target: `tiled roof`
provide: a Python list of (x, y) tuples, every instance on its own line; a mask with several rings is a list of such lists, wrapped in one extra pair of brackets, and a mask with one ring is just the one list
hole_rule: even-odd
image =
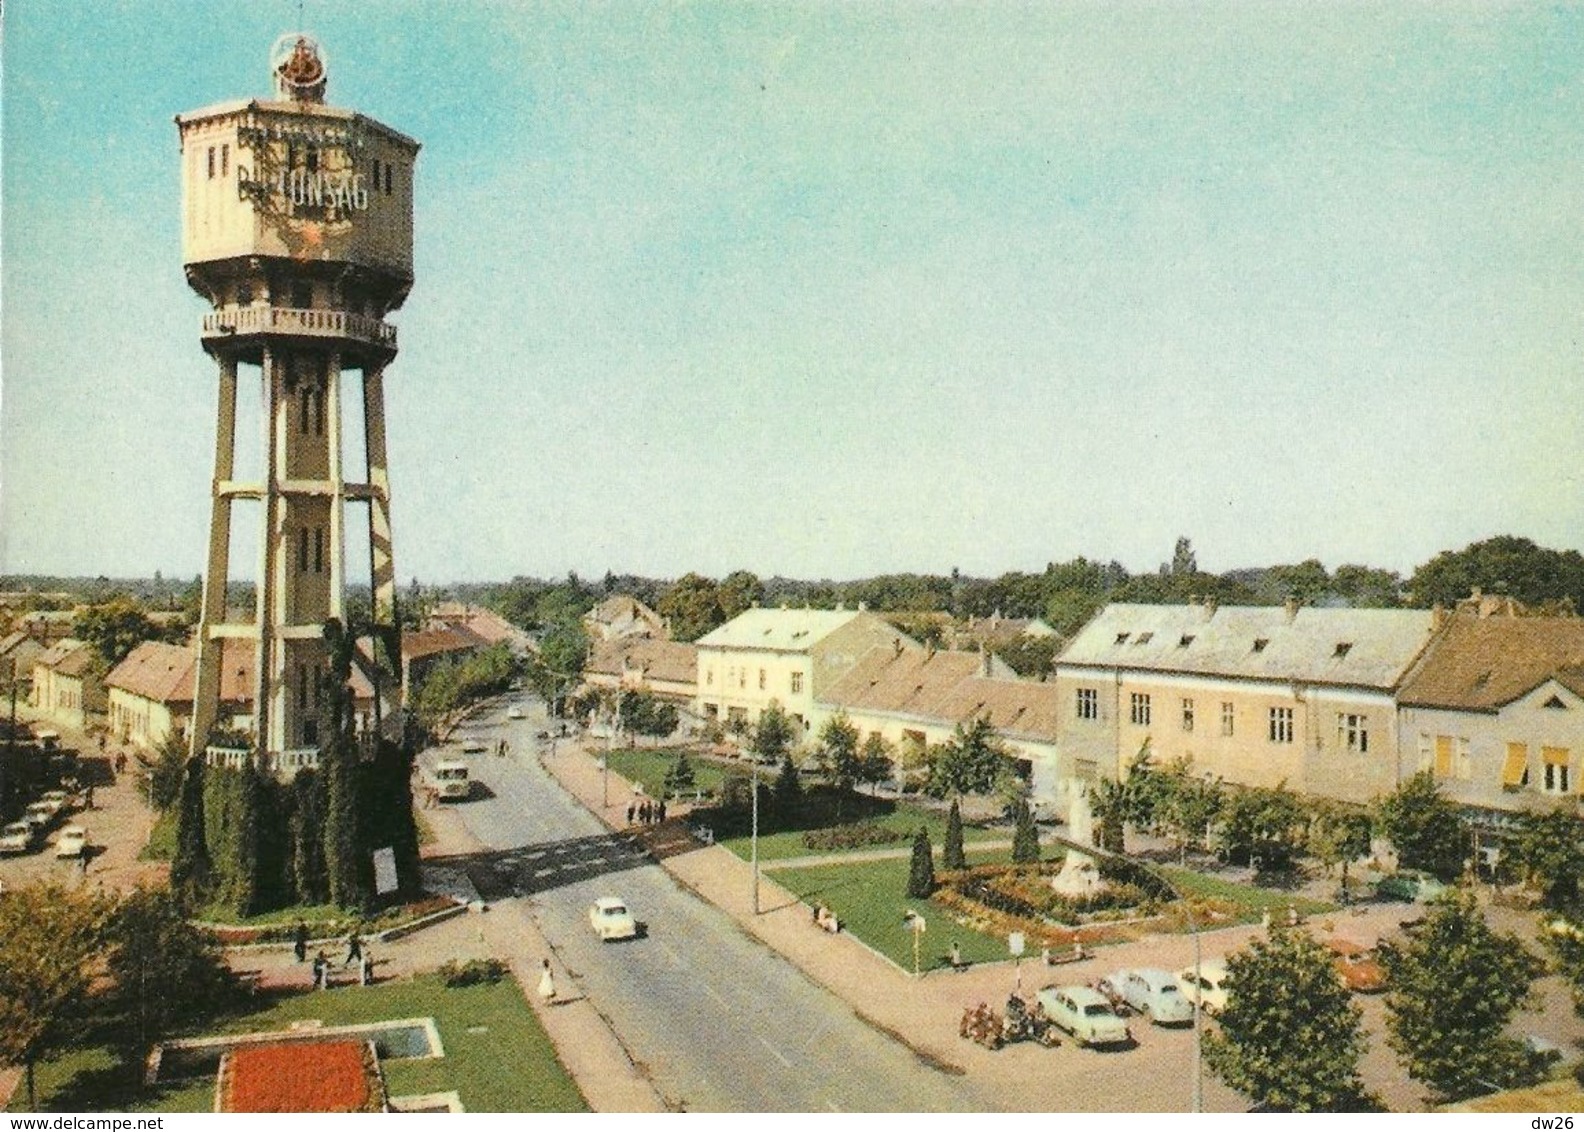
[(626, 638), (594, 643), (584, 671), (602, 675), (619, 676), (625, 670), (644, 668), (650, 680), (671, 683), (694, 684), (697, 679), (697, 649), (693, 644), (645, 638)]
[(1058, 657), (1057, 666), (1085, 666), (1390, 689), (1396, 686), (1432, 637), (1434, 616), (1429, 610), (1346, 609), (1178, 605), (1114, 604), (1105, 607), (1078, 633)]
[(858, 611), (829, 610), (751, 608), (697, 640), (700, 647), (748, 649), (788, 652), (803, 652), (819, 641), (847, 625), (859, 616), (872, 616)]
[(468, 652), (478, 649), (484, 642), (474, 634), (453, 627), (441, 628), (428, 628), (415, 632), (402, 634), (401, 648), (404, 659), (411, 660), (449, 652)]
[(73, 655), (90, 653), (89, 647), (85, 643), (73, 638), (67, 638), (57, 642), (39, 655), (35, 661), (35, 665), (62, 672), (62, 667)]
[(900, 652), (882, 647), (872, 649), (821, 697), (822, 705), (858, 712), (868, 711), (909, 716), (950, 725), (967, 722), (982, 715), (1001, 733), (1054, 741), (1055, 737), (1057, 693), (1056, 684), (982, 676), (984, 660), (980, 653), (905, 649)]
[(1402, 689), (1399, 699), (1403, 705), (1489, 711), (1496, 709), (1524, 695), (1553, 676), (1576, 693), (1584, 696), (1584, 619), (1498, 616), (1481, 619), (1461, 612), (1454, 617)]
[[(196, 653), (192, 646), (180, 646), (157, 642), (143, 642), (106, 677), (106, 685), (155, 702), (174, 706), (192, 704), (195, 688)], [(223, 638), (222, 642), (221, 701), (230, 704), (252, 703), (256, 665), (256, 647), (253, 641), (241, 638)]]

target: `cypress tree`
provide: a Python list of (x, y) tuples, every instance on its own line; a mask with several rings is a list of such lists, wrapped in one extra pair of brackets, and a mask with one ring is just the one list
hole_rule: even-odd
[(920, 827), (913, 844), (908, 883), (906, 892), (909, 897), (921, 899), (928, 898), (933, 892), (935, 885), (931, 845), (925, 827)]
[(1015, 808), (1015, 820), (1016, 824), (1013, 838), (1012, 859), (1014, 863), (1034, 863), (1040, 860), (1038, 834), (1027, 799), (1019, 798)]
[(965, 869), (967, 865), (963, 841), (963, 829), (959, 802), (955, 799), (950, 806), (943, 848), (943, 868), (952, 871)]
[(172, 862), (170, 877), (172, 889), (188, 907), (198, 905), (206, 897), (212, 871), (205, 840), (205, 765), (202, 756), (187, 759), (183, 775), (178, 816), (177, 843)]
[(798, 772), (789, 755), (783, 760), (773, 787), (773, 795), (776, 808), (781, 814), (789, 816), (796, 814), (801, 807), (802, 799), (802, 788)]
[(325, 798), (322, 776), (312, 768), (299, 771), (292, 783), (290, 797), (291, 814), (288, 825), (290, 841), (290, 879), (295, 901), (306, 904), (319, 904), (328, 900), (328, 891), (323, 837), (324, 827)]

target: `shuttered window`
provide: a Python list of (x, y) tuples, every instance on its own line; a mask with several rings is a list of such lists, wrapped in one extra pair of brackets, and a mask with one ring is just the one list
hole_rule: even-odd
[(1436, 736), (1435, 743), (1435, 776), (1440, 777), (1448, 777), (1452, 775), (1453, 759), (1453, 739), (1449, 736)]
[(1527, 778), (1527, 745), (1522, 743), (1508, 742), (1502, 773), (1502, 787), (1512, 789), (1516, 789), (1524, 785)]

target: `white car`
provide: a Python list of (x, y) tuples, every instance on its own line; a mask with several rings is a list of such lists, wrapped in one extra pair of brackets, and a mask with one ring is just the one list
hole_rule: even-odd
[(36, 830), (30, 822), (19, 821), (6, 824), (0, 831), (0, 853), (26, 853), (32, 849), (36, 836)]
[(1227, 970), (1224, 962), (1220, 960), (1210, 960), (1199, 964), (1197, 983), (1194, 969), (1191, 965), (1178, 973), (1179, 984), (1185, 997), (1191, 1002), (1197, 1001), (1205, 1012), (1215, 1014), (1225, 1009), (1227, 1002)]
[(1192, 1023), (1194, 1015), (1193, 1007), (1178, 986), (1176, 978), (1165, 970), (1154, 968), (1140, 968), (1128, 971), (1123, 976), (1120, 989), (1124, 999), (1131, 1008), (1140, 1014), (1146, 1015), (1157, 1025)]
[(507, 718), (514, 720), (520, 720), (525, 718), (525, 710), (519, 705), (514, 705), (507, 711)]
[(85, 828), (79, 825), (69, 825), (61, 830), (56, 840), (55, 858), (74, 858), (83, 856), (86, 850), (88, 833)]
[(484, 739), (474, 736), (468, 736), (461, 739), (461, 749), (464, 754), (474, 754), (483, 753), (488, 749)]
[(622, 899), (614, 897), (601, 897), (596, 900), (589, 910), (589, 922), (602, 941), (607, 941), (634, 938), (638, 935), (638, 925)]
[(1105, 998), (1094, 989), (1080, 985), (1052, 986), (1041, 990), (1036, 995), (1039, 1006), (1048, 1020), (1060, 1029), (1070, 1034), (1079, 1046), (1126, 1045), (1132, 1041), (1129, 1029)]
[(54, 806), (57, 814), (68, 812), (72, 807), (72, 798), (66, 791), (57, 789), (46, 792), (40, 796), (40, 801), (49, 803)]

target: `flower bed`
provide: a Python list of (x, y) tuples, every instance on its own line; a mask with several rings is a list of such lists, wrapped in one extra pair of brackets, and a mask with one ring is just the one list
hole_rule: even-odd
[(878, 845), (898, 844), (910, 840), (911, 835), (905, 831), (887, 827), (872, 821), (864, 821), (829, 828), (810, 830), (802, 834), (803, 845), (810, 850), (824, 851), (857, 849)]
[(289, 1113), (324, 1112), (384, 1112), (385, 1094), (372, 1042), (297, 1043), (237, 1048), (228, 1053), (222, 1063), (217, 1091), (217, 1110), (222, 1112)]

